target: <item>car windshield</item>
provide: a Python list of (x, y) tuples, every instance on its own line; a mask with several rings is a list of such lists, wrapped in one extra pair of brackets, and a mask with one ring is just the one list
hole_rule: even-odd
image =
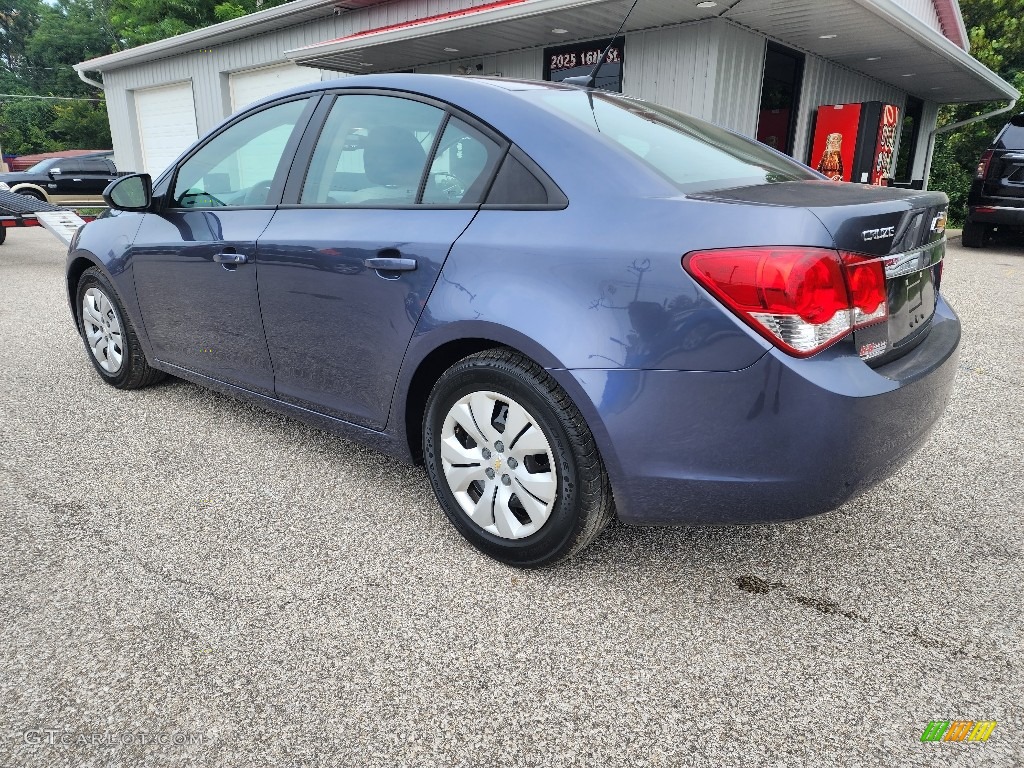
[(537, 97), (554, 111), (564, 114), (622, 146), (685, 193), (701, 192), (732, 187), (821, 178), (810, 169), (755, 142), (679, 112), (655, 104), (596, 91), (543, 91)]
[(24, 171), (24, 173), (43, 173), (47, 171), (51, 165), (55, 162), (55, 158), (47, 158), (36, 163)]

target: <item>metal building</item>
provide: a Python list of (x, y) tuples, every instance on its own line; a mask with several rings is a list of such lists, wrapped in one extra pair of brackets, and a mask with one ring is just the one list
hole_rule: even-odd
[(158, 173), (197, 138), (234, 111), (259, 98), (294, 85), (363, 72), (408, 71), (558, 80), (587, 72), (611, 42), (599, 85), (673, 107), (761, 140), (812, 164), (811, 135), (820, 105), (880, 101), (900, 108), (890, 175), (899, 184), (920, 184), (928, 166), (938, 108), (943, 103), (1016, 100), (1019, 92), (970, 56), (958, 0), (638, 0), (620, 38), (609, 40), (633, 2), (626, 0), (294, 0), (284, 5), (168, 39), (77, 64), (80, 77), (105, 90), (117, 167)]

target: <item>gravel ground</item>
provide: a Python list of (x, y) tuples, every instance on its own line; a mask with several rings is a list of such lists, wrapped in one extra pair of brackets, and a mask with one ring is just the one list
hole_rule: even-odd
[[(616, 525), (576, 559), (558, 569), (522, 573), (483, 558), (453, 531), (434, 502), (423, 472), (297, 423), (176, 380), (131, 394), (101, 386), (73, 329), (62, 289), (63, 249), (44, 231), (16, 230), (0, 249), (0, 322), (5, 338), (0, 399), (0, 766), (493, 766), (564, 765), (853, 766), (1024, 765), (1021, 597), (1024, 455), (1024, 243), (970, 253), (951, 240), (945, 290), (965, 323), (965, 341), (955, 397), (938, 430), (913, 465), (854, 503), (816, 519), (763, 527), (639, 529)], [(933, 719), (998, 720), (988, 743), (920, 743), (921, 731)]]

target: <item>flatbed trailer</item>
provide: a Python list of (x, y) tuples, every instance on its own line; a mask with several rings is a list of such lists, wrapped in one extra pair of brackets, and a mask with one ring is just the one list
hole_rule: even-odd
[[(8, 228), (42, 226), (35, 214), (42, 212), (65, 212), (69, 209), (48, 203), (29, 196), (7, 191), (0, 191), (0, 245), (5, 241)], [(81, 216), (82, 220), (87, 222), (93, 220), (96, 216)]]

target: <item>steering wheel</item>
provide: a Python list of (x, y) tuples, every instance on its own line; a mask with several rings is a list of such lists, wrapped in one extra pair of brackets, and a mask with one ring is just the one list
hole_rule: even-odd
[(448, 200), (452, 202), (459, 202), (464, 197), (466, 190), (464, 183), (456, 176), (447, 172), (434, 173), (434, 184), (443, 196)]
[(266, 204), (272, 184), (271, 180), (265, 180), (255, 184), (246, 192), (243, 203), (247, 205), (262, 205)]

